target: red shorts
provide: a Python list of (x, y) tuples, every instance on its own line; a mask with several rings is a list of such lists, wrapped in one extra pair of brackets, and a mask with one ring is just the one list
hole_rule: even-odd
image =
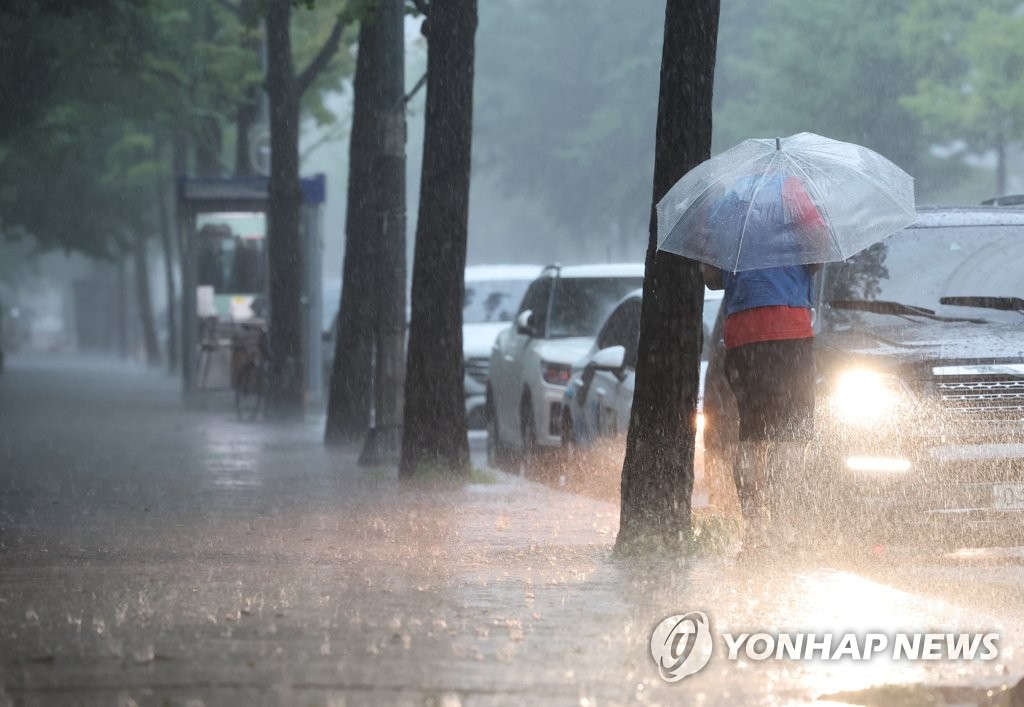
[(801, 307), (777, 306), (767, 306), (748, 309), (729, 315), (724, 324), (725, 348), (729, 349), (756, 342), (809, 338), (813, 336), (809, 309)]

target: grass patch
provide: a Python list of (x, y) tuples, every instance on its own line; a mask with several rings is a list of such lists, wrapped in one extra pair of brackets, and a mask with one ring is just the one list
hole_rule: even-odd
[[(646, 558), (662, 558), (672, 556), (682, 559), (689, 557), (704, 557), (727, 554), (735, 545), (741, 536), (742, 524), (739, 518), (732, 514), (725, 513), (720, 510), (701, 508), (693, 511), (691, 517), (691, 537), (681, 539), (667, 538), (659, 534), (655, 529), (653, 533), (643, 531), (635, 537), (629, 537), (625, 545), (616, 544), (616, 554), (621, 558), (629, 558), (642, 560)], [(658, 523), (647, 524), (648, 530), (659, 527)]]
[(497, 483), (497, 478), (494, 472), (490, 470), (473, 467), (471, 470), (470, 479), (470, 483), (475, 484), (491, 485)]
[(993, 699), (987, 699), (987, 690), (983, 688), (951, 686), (900, 685), (887, 684), (856, 691), (843, 692), (819, 697), (820, 700), (840, 702), (868, 707), (943, 707), (947, 705), (969, 704), (1000, 705), (1004, 704), (1011, 705), (1011, 701), (1003, 702), (998, 697), (1009, 696), (1008, 692), (1004, 692)]
[(376, 466), (372, 467), (363, 467), (363, 475), (369, 480), (379, 482), (390, 480), (394, 478), (393, 470), (387, 467), (381, 466)]
[(429, 488), (447, 488), (460, 487), (470, 484), (494, 484), (497, 480), (496, 474), (489, 470), (472, 467), (465, 473), (460, 473), (449, 466), (439, 462), (425, 462), (418, 465), (412, 478), (404, 481), (408, 483)]
[(691, 520), (693, 533), (692, 552), (697, 555), (715, 555), (724, 553), (738, 541), (742, 534), (742, 524), (740, 519), (732, 514), (728, 514), (716, 509), (701, 509), (693, 511)]

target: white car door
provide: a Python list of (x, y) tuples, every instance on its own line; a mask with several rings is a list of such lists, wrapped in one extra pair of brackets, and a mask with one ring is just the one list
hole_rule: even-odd
[(596, 371), (591, 386), (591, 409), (594, 415), (594, 428), (601, 437), (614, 437), (620, 432), (620, 416), (616, 406), (617, 389), (620, 382), (614, 373), (606, 371)]
[[(542, 277), (531, 284), (525, 295), (510, 329), (503, 333), (495, 344), (496, 350), (492, 358), (490, 379), (500, 437), (507, 442), (519, 439), (520, 404), (523, 390), (524, 370), (529, 358), (528, 353), (534, 342), (544, 334), (544, 323), (551, 289), (552, 277)], [(533, 336), (519, 331), (519, 319), (528, 310), (534, 313)]]
[[(616, 387), (612, 406), (618, 423), (617, 433), (624, 433), (628, 428), (630, 418), (635, 385), (635, 368), (628, 365), (623, 370), (624, 377)], [(630, 351), (627, 347), (627, 362)]]

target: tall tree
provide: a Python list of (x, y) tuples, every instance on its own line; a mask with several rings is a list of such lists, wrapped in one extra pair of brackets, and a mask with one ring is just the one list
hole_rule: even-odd
[(153, 367), (158, 366), (160, 362), (160, 349), (152, 303), (147, 242), (148, 238), (142, 229), (137, 229), (134, 235), (135, 241), (133, 249), (133, 271), (135, 282), (136, 308), (139, 314), (144, 346), (145, 360), (147, 365)]
[[(165, 175), (158, 172), (154, 179), (154, 198), (156, 202), (156, 213), (157, 225), (163, 257), (164, 284), (167, 303), (167, 366), (169, 371), (174, 372), (178, 370), (179, 361), (178, 356), (179, 345), (177, 315), (178, 307), (175, 274), (175, 250), (173, 244), (171, 215), (167, 203), (169, 196), (168, 181)], [(162, 163), (161, 141), (154, 137), (154, 159), (158, 164)]]
[(656, 133), (654, 178), (635, 390), (621, 480), (620, 528), (615, 551), (624, 555), (649, 548), (684, 549), (690, 540), (696, 418), (702, 326), (703, 283), (698, 263), (656, 250), (658, 239), (655, 205), (683, 174), (710, 156), (712, 129), (712, 99), (720, 0), (667, 0)]
[(380, 117), (388, 111), (384, 71), (388, 61), (383, 35), (388, 31), (375, 13), (365, 17), (360, 24), (355, 74), (353, 82), (353, 108), (349, 147), (349, 170), (345, 233), (345, 250), (336, 342), (329, 392), (325, 440), (330, 446), (361, 440), (369, 428), (373, 377), (373, 359), (377, 312), (377, 268), (372, 265), (377, 252), (379, 229), (382, 223), (376, 212), (377, 192), (374, 169), (381, 147), (380, 130), (383, 126)]
[(992, 153), (996, 156), (994, 185), (997, 194), (1005, 194), (1007, 187), (1007, 146), (1024, 138), (1024, 86), (1020, 79), (1024, 64), (1024, 16), (1017, 0), (992, 0), (983, 4), (967, 0), (947, 0), (940, 3), (912, 0), (897, 24), (903, 35), (901, 46), (914, 70), (916, 84), (900, 102), (916, 116), (931, 139), (956, 146), (952, 156), (958, 159), (967, 155)]
[(274, 416), (287, 418), (302, 417), (305, 391), (302, 352), (302, 251), (300, 239), (300, 215), (302, 192), (299, 176), (299, 155), (298, 150), (301, 97), (337, 51), (348, 16), (338, 13), (329, 36), (313, 60), (298, 75), (294, 70), (291, 36), (292, 0), (268, 0), (266, 23), (268, 56), (266, 82), (270, 105), (271, 161), (267, 230), (269, 267), (270, 325), (269, 343), (271, 362), (269, 377), (268, 409)]
[(464, 401), (464, 373), (462, 325), (471, 154), (475, 34), (477, 26), (477, 0), (432, 0), (427, 10), (428, 64), (424, 150), (414, 261), (408, 371), (400, 475), (410, 477), (423, 467), (436, 465), (452, 474), (466, 475), (470, 469)]
[(400, 453), (405, 375), (406, 309), (406, 184), (404, 66), (404, 0), (377, 0), (375, 17), (380, 65), (377, 69), (379, 92), (375, 94), (380, 101), (374, 127), (373, 198), (377, 234), (375, 254), (368, 266), (374, 271), (376, 308), (374, 340), (376, 357), (374, 369), (375, 423), (364, 446), (361, 462), (370, 465), (397, 461)]

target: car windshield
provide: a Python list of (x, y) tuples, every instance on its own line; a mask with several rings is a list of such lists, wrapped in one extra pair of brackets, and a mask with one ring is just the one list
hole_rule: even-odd
[(500, 322), (510, 322), (531, 281), (529, 280), (494, 280), (466, 282), (463, 309), (463, 323), (468, 324)]
[(935, 315), (953, 320), (968, 318), (1019, 323), (1023, 318), (1015, 311), (1001, 311), (990, 307), (953, 305), (948, 298), (974, 298), (958, 301), (978, 304), (985, 298), (1010, 298), (1024, 296), (1024, 286), (1019, 275), (1024, 267), (1024, 228), (1017, 226), (958, 226), (952, 227), (907, 229), (853, 257), (845, 263), (829, 267), (824, 294), (825, 302), (836, 302), (836, 307), (826, 308), (827, 320), (832, 324), (871, 319), (920, 316), (912, 310), (927, 310)]
[(595, 336), (600, 325), (607, 317), (617, 302), (628, 293), (642, 286), (642, 277), (603, 277), (601, 278), (559, 278), (554, 288), (550, 319), (547, 329), (547, 338), (558, 338), (584, 336)]

